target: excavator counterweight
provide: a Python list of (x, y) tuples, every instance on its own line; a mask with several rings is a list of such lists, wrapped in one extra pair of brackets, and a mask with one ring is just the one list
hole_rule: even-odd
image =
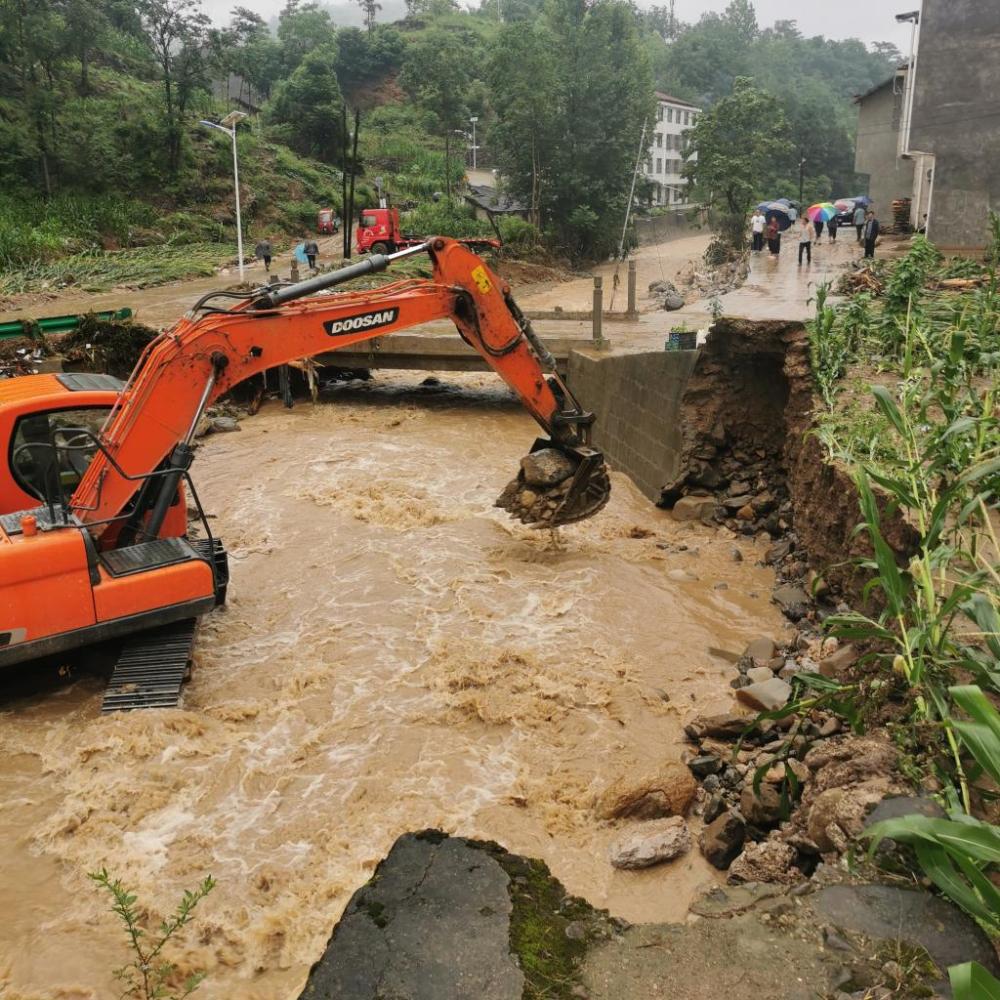
[[(225, 553), (202, 514), (204, 539), (188, 540), (187, 506), (202, 510), (190, 474), (195, 429), (209, 404), (237, 384), (264, 370), (436, 320), (450, 319), (463, 339), (506, 381), (548, 436), (535, 442), (536, 459), (545, 448), (560, 457), (542, 484), (527, 479), (523, 468), (496, 503), (532, 526), (556, 527), (592, 516), (606, 504), (611, 489), (603, 456), (589, 444), (593, 415), (585, 412), (561, 379), (550, 356), (511, 297), (509, 287), (467, 248), (452, 239), (435, 239), (389, 256), (376, 255), (337, 271), (292, 285), (270, 286), (247, 293), (219, 292), (203, 297), (187, 315), (148, 345), (125, 386), (98, 376), (33, 376), (0, 386), (0, 437), (7, 436), (8, 468), (0, 470), (0, 667), (66, 653), (82, 646), (113, 639), (189, 621), (224, 601), (228, 576)], [(371, 291), (330, 291), (361, 274), (385, 270), (396, 258), (427, 252), (434, 266), (432, 279), (404, 279)], [(99, 430), (86, 413), (108, 414)], [(145, 670), (144, 654), (135, 653), (131, 668)], [(174, 674), (182, 676), (184, 656), (177, 652)]]

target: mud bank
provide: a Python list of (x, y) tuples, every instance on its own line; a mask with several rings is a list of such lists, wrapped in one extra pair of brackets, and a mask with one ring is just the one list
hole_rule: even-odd
[[(802, 576), (805, 568), (796, 565), (804, 560), (832, 588), (850, 601), (859, 599), (865, 582), (853, 562), (868, 552), (863, 538), (854, 533), (859, 517), (856, 489), (848, 471), (829, 459), (811, 428), (816, 401), (812, 388), (806, 328), (800, 323), (723, 319), (715, 323), (688, 380), (680, 404), (682, 419), (678, 475), (663, 488), (660, 503), (671, 508), (682, 496), (714, 497), (720, 504), (708, 516), (751, 536), (765, 533), (777, 541), (794, 528), (794, 537), (785, 556), (790, 577)], [(899, 516), (887, 517), (883, 529), (890, 545), (902, 555), (910, 549), (914, 533)], [(787, 497), (792, 515), (783, 521), (768, 515)], [(752, 501), (766, 493), (776, 502), (766, 511)], [(740, 512), (750, 504), (750, 516)]]

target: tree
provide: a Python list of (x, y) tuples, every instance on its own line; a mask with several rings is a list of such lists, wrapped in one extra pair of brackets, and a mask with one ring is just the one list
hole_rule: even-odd
[(688, 135), (689, 142), (683, 174), (693, 186), (694, 200), (714, 211), (717, 224), (725, 239), (737, 247), (742, 245), (745, 216), (752, 203), (764, 195), (767, 179), (776, 173), (791, 150), (787, 137), (787, 125), (779, 103), (774, 97), (756, 88), (749, 78), (737, 78), (732, 93), (700, 116)]
[(311, 156), (333, 166), (340, 162), (343, 145), (341, 122), (343, 101), (334, 67), (336, 52), (331, 48), (321, 48), (310, 51), (288, 79), (279, 83), (267, 108), (267, 120), (280, 140), (302, 155)]
[(198, 0), (139, 0), (138, 8), (147, 43), (161, 70), (164, 96), (164, 118), (166, 129), (168, 166), (171, 173), (176, 173), (180, 163), (182, 140), (181, 118), (196, 88), (206, 84), (203, 50), (209, 19), (201, 12)]
[(488, 76), (498, 117), (489, 134), (489, 141), (508, 186), (528, 204), (532, 224), (540, 225), (543, 180), (546, 176), (555, 126), (556, 103), (538, 99), (539, 94), (555, 93), (555, 64), (551, 57), (553, 41), (545, 26), (506, 25), (497, 40), (490, 63)]
[(651, 121), (655, 106), (648, 60), (637, 30), (636, 15), (628, 5), (614, 0), (550, 0), (531, 40), (521, 25), (502, 30), (495, 45), (490, 78), (494, 88), (494, 109), (498, 120), (490, 133), (511, 191), (533, 206), (547, 232), (571, 258), (602, 257), (615, 248), (624, 214), (644, 121)]
[(433, 116), (438, 133), (445, 140), (445, 186), (449, 199), (451, 195), (450, 151), (454, 131), (463, 131), (468, 119), (468, 109), (465, 99), (465, 94), (473, 77), (474, 53), (468, 46), (455, 46), (453, 33), (443, 27), (432, 26), (408, 46), (399, 83), (416, 102)]
[(377, 13), (382, 9), (382, 5), (375, 0), (356, 0), (361, 8), (363, 13), (365, 25), (370, 35), (375, 27)]
[(338, 55), (335, 69), (342, 92), (352, 105), (363, 105), (372, 103), (368, 93), (373, 85), (394, 74), (402, 59), (405, 47), (402, 35), (395, 27), (377, 24), (370, 34), (357, 28), (341, 28), (337, 34)]
[(277, 32), (282, 54), (282, 65), (285, 76), (291, 75), (309, 53), (317, 49), (334, 49), (336, 44), (335, 31), (328, 11), (314, 2), (303, 3), (299, 0), (286, 0), (285, 6), (280, 13)]
[(746, 44), (750, 43), (760, 34), (754, 6), (751, 0), (732, 0), (725, 11), (724, 18), (732, 27), (741, 41)]

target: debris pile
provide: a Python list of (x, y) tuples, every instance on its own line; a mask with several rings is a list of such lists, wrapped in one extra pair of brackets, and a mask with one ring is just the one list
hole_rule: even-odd
[(553, 527), (589, 516), (605, 504), (610, 490), (607, 469), (603, 464), (590, 478), (588, 483), (574, 485), (578, 462), (557, 448), (545, 448), (533, 452), (521, 459), (521, 468), (517, 477), (506, 486), (495, 502), (495, 506), (503, 509), (524, 523), (539, 527)]
[(158, 335), (157, 331), (133, 320), (100, 320), (91, 314), (82, 318), (77, 328), (61, 339), (59, 347), (65, 358), (63, 368), (67, 371), (86, 371), (112, 374), (123, 379), (128, 378), (147, 344)]
[(673, 283), (667, 280), (653, 281), (648, 287), (648, 293), (659, 308), (669, 311), (677, 310), (683, 308), (686, 300)]

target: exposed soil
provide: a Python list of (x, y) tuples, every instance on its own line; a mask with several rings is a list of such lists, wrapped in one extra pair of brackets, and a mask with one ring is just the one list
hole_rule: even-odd
[[(683, 401), (684, 422), (681, 475), (664, 489), (663, 504), (670, 507), (681, 495), (715, 495), (721, 503), (715, 518), (750, 536), (765, 530), (775, 541), (793, 530), (789, 569), (805, 559), (832, 589), (848, 598), (859, 599), (864, 583), (853, 562), (867, 552), (864, 539), (854, 533), (859, 515), (855, 486), (846, 470), (828, 460), (818, 439), (810, 433), (814, 405), (806, 330), (801, 322), (755, 321), (723, 318), (714, 325), (687, 386)], [(913, 545), (913, 530), (896, 514), (882, 526), (890, 545), (904, 558)], [(773, 502), (751, 504), (751, 517), (741, 518), (731, 502), (733, 481), (747, 480), (755, 501), (767, 493)], [(788, 513), (775, 519), (774, 509)], [(781, 506), (787, 497), (791, 508)]]

